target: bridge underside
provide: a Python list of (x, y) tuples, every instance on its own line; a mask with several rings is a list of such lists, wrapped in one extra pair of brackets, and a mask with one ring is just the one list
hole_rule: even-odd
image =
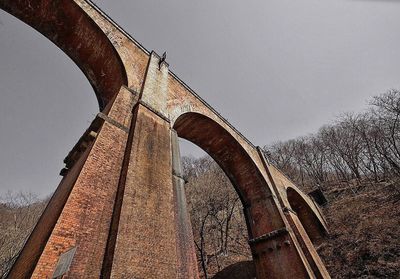
[(88, 79), (95, 92), (99, 102), (100, 108), (103, 109), (107, 102), (111, 100), (119, 90), (122, 85), (127, 85), (127, 79), (122, 62), (117, 52), (108, 38), (104, 33), (86, 13), (73, 1), (62, 1), (40, 0), (36, 1), (16, 0), (2, 0), (0, 3), (0, 8), (6, 11), (24, 22), (38, 31), (50, 40), (62, 50), (77, 64)]
[[(217, 162), (227, 175), (238, 192), (241, 199), (244, 204), (249, 204), (253, 196), (257, 197), (264, 194), (268, 189), (264, 186), (265, 181), (254, 163), (240, 145), (237, 141), (232, 140), (232, 136), (223, 128), (207, 117), (201, 114), (195, 113), (186, 113), (179, 117), (174, 124), (174, 128), (177, 132), (178, 136), (188, 140), (197, 145), (213, 157), (213, 159)], [(255, 190), (262, 190), (262, 192), (255, 192)]]
[(330, 278), (312, 243), (320, 240), (326, 232), (326, 224), (316, 205), (279, 171), (266, 160), (260, 149), (254, 146), (210, 106), (169, 70), (169, 64), (153, 52), (148, 52), (89, 1), (81, 0), (0, 0), (0, 7), (34, 28), (53, 42), (77, 64), (91, 83), (99, 101), (100, 111), (88, 129), (67, 157), (64, 177), (9, 273), (10, 278), (54, 278), (58, 276), (71, 278), (199, 278), (193, 240), (193, 236), (186, 205), (184, 185), (177, 138), (182, 137), (198, 145), (214, 158), (230, 179), (242, 201), (248, 229), (249, 241), (258, 278)]

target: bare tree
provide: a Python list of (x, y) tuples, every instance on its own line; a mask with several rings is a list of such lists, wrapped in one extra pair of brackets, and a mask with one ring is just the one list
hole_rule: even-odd
[(31, 193), (15, 193), (9, 192), (0, 198), (0, 222), (2, 225), (0, 228), (0, 274), (2, 278), (5, 275), (11, 267), (18, 254), (37, 221), (46, 204), (46, 201), (41, 200), (35, 195)]
[(183, 157), (183, 167), (188, 181), (186, 188), (190, 213), (199, 262), (204, 278), (208, 278), (228, 265), (241, 260), (247, 260), (251, 258), (247, 242), (247, 231), (241, 205), (238, 194), (235, 191), (229, 180), (219, 167), (210, 157), (206, 157), (198, 159)]

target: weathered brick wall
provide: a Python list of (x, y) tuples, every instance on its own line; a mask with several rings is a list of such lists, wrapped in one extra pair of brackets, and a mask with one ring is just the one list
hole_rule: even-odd
[[(124, 66), (124, 71), (127, 77), (127, 86), (138, 92), (140, 92), (143, 85), (145, 75), (148, 64), (150, 53), (142, 47), (119, 28), (114, 23), (110, 22), (110, 18), (99, 10), (96, 7), (84, 0), (74, 0), (75, 3), (80, 6), (85, 13), (89, 15), (96, 24), (96, 26), (102, 30), (112, 44), (115, 50), (118, 54), (118, 58)], [(92, 44), (97, 44), (97, 40), (93, 40)], [(98, 51), (102, 54), (101, 50)], [(102, 76), (103, 80), (104, 76)]]
[[(47, 243), (31, 278), (48, 278), (54, 271), (60, 255), (74, 247), (78, 247), (69, 272), (70, 277), (78, 276), (86, 278), (99, 278), (101, 270), (109, 229), (118, 182), (128, 133), (106, 121), (101, 128), (87, 159), (74, 185), (70, 195)], [(130, 121), (129, 117), (122, 117), (123, 112), (130, 114), (133, 99), (132, 93), (122, 88), (109, 114), (111, 116), (116, 115), (126, 123)]]
[(91, 149), (91, 145), (87, 149), (69, 172), (69, 175), (63, 178), (45, 209), (36, 226), (32, 232), (11, 271), (9, 275), (10, 278), (26, 278), (32, 273), (41, 255), (42, 251), (45, 246), (47, 241), (50, 236), (55, 225), (56, 224), (70, 193), (76, 180), (79, 175), (89, 153)]
[(125, 188), (111, 277), (116, 278), (176, 278), (178, 274), (177, 267), (176, 236), (174, 219), (172, 173), (170, 141), (170, 124), (140, 104), (137, 109), (137, 119), (134, 129), (134, 135)]

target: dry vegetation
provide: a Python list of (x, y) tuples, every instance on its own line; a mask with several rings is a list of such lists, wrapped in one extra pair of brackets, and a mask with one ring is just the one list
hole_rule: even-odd
[[(319, 248), (318, 250), (333, 278), (400, 278), (400, 187), (399, 182), (395, 183), (370, 183), (364, 180), (355, 193), (349, 189), (340, 193), (333, 191), (327, 194), (331, 201), (324, 210), (330, 229), (330, 236)], [(334, 187), (339, 185), (329, 185)]]
[(0, 279), (8, 271), (18, 254), (23, 245), (37, 221), (46, 204), (46, 201), (38, 199), (34, 194), (28, 193), (18, 193), (16, 194), (10, 192), (0, 198)]
[(195, 242), (196, 251), (199, 261), (199, 269), (204, 278), (210, 278), (224, 268), (234, 263), (252, 259), (249, 247), (247, 243), (247, 230), (240, 200), (227, 177), (214, 161), (209, 157), (198, 159), (183, 157), (183, 168), (187, 176), (186, 192)]
[(381, 95), (374, 97), (370, 102), (370, 106), (367, 111), (358, 114), (350, 113), (344, 115), (332, 124), (322, 127), (318, 133), (284, 142), (279, 142), (265, 147), (265, 151), (270, 160), (281, 170), (291, 177), (297, 184), (309, 189), (313, 185), (319, 185), (323, 188), (327, 182), (358, 180), (365, 179), (376, 182), (400, 177), (400, 91), (391, 90)]

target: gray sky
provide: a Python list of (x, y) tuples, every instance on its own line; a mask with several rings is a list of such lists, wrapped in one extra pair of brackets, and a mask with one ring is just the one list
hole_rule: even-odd
[[(167, 59), (173, 71), (256, 145), (262, 145), (314, 132), (322, 125), (331, 121), (342, 112), (363, 110), (369, 98), (390, 88), (400, 88), (400, 31), (400, 1), (329, 0), (255, 0), (251, 1), (219, 0), (186, 1), (180, 0), (114, 1), (96, 0), (98, 5), (146, 48), (161, 53), (167, 50)], [(30, 190), (42, 196), (54, 190), (60, 179), (58, 172), (63, 167), (62, 160), (86, 128), (97, 111), (97, 103), (91, 87), (81, 72), (68, 57), (38, 33), (4, 12), (0, 12), (0, 194), (8, 190)], [(198, 150), (184, 143), (184, 153), (200, 154)]]

